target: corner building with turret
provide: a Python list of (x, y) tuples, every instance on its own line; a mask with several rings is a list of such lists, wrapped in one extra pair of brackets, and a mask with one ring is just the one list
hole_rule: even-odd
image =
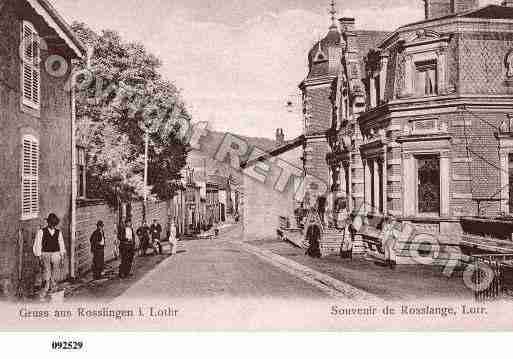
[[(308, 55), (309, 65), (307, 78), (299, 85), (303, 94), (305, 139), (303, 161), (306, 175), (323, 180), (327, 191), (314, 180), (306, 184), (307, 198), (311, 205), (321, 209), (327, 229), (340, 210), (340, 200), (344, 201), (349, 209), (368, 219), (390, 217), (424, 232), (443, 235), (442, 252), (448, 247), (458, 247), (466, 253), (494, 253), (503, 251), (505, 242), (512, 242), (513, 224), (513, 192), (509, 183), (513, 178), (513, 0), (479, 8), (478, 0), (424, 0), (425, 20), (402, 26), (392, 32), (364, 31), (356, 30), (354, 18), (343, 18), (332, 24), (326, 36), (313, 46)], [(357, 235), (362, 244), (358, 250), (367, 251), (373, 248), (379, 252), (379, 240), (366, 232)], [(397, 253), (397, 263), (411, 263), (407, 253)]]

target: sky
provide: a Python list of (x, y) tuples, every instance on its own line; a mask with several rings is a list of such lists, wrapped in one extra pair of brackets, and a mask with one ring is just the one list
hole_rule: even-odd
[[(330, 24), (328, 11), (330, 0), (81, 0), (50, 0), (68, 22), (83, 21), (95, 30), (110, 29), (117, 30), (128, 41), (139, 41), (163, 61), (162, 74), (181, 90), (194, 122), (208, 121), (213, 129), (250, 136), (273, 137), (277, 128), (283, 128), (287, 140), (301, 134), (302, 124), (298, 85), (307, 74), (307, 52), (318, 38), (326, 33)], [(356, 28), (370, 30), (392, 30), (403, 24), (423, 19), (423, 0), (337, 0), (338, 17), (347, 16), (356, 18)], [(297, 104), (293, 110), (287, 109), (286, 104), (289, 100)], [(499, 0), (481, 0), (479, 4), (499, 3)]]

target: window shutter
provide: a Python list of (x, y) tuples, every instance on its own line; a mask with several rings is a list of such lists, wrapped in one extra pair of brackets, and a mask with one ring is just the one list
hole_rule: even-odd
[(39, 216), (39, 145), (36, 139), (30, 136), (23, 137), (23, 157), (22, 162), (23, 166), (22, 175), (22, 218), (33, 218)]
[(21, 37), (23, 53), (22, 66), (22, 98), (25, 105), (38, 109), (40, 105), (40, 65), (39, 36), (32, 24), (24, 20), (22, 27), (22, 32)]

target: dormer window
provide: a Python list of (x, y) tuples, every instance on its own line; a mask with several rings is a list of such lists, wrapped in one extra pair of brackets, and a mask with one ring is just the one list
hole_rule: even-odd
[(424, 61), (415, 63), (416, 73), (415, 80), (415, 94), (418, 96), (434, 96), (438, 94), (437, 71), (437, 66), (436, 61)]
[(314, 58), (314, 63), (323, 62), (328, 60), (328, 58), (323, 51), (319, 42), (319, 46)]
[(418, 33), (409, 38), (405, 38), (402, 45), (404, 50), (404, 83), (401, 90), (400, 97), (424, 97), (444, 95), (449, 93), (446, 79), (447, 75), (447, 55), (446, 50), (451, 39), (450, 35), (442, 35), (435, 32), (426, 30)]

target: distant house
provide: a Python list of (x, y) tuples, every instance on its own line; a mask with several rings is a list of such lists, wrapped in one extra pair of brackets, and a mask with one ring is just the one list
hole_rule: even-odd
[[(65, 87), (70, 77), (72, 60), (84, 56), (85, 50), (63, 19), (46, 0), (2, 0), (0, 5), (0, 121), (2, 129), (0, 133), (0, 161), (2, 173), (0, 177), (0, 221), (2, 225), (0, 232), (0, 277), (4, 291), (17, 285), (21, 277), (24, 290), (30, 291), (34, 282), (36, 267), (31, 249), (36, 231), (45, 224), (45, 219), (50, 212), (56, 213), (61, 219), (61, 227), (67, 247), (70, 248), (70, 224), (71, 220), (73, 143), (72, 125), (74, 117), (71, 92)], [(63, 277), (69, 272), (71, 260), (67, 262)]]
[[(259, 157), (240, 164), (243, 171), (242, 182), (242, 191), (244, 195), (244, 202), (242, 207), (243, 231), (245, 239), (255, 239), (275, 236), (280, 223), (280, 217), (289, 221), (294, 220), (294, 210), (299, 207), (296, 200), (300, 198), (298, 191), (304, 172), (300, 160), (304, 142), (304, 135), (290, 141), (284, 141), (282, 130), (278, 134), (274, 148), (264, 149), (267, 153)], [(288, 174), (295, 172), (294, 176)]]

